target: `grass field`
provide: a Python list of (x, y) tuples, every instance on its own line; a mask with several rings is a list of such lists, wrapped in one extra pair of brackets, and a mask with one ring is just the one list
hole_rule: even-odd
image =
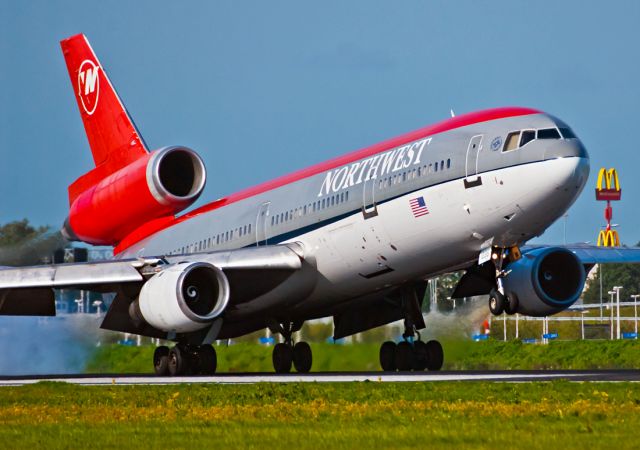
[(530, 448), (535, 449), (638, 448), (635, 431), (640, 425), (640, 391), (636, 384), (622, 383), (603, 384), (558, 382), (518, 384), (495, 383), (388, 383), (367, 382), (343, 384), (292, 384), (81, 387), (50, 383), (0, 389), (0, 446), (10, 448), (82, 448), (86, 447), (165, 448), (386, 448)]
[[(548, 345), (524, 344), (518, 341), (503, 342), (490, 340), (486, 342), (456, 341), (444, 342), (445, 358), (444, 369), (459, 370), (498, 369), (583, 369), (606, 368), (640, 368), (640, 342), (634, 340), (622, 341), (564, 341), (552, 342)], [(337, 345), (325, 343), (312, 345), (314, 361), (312, 371), (366, 371), (379, 370), (378, 359), (379, 344)], [(107, 345), (96, 350), (85, 371), (93, 373), (150, 373), (153, 369), (151, 363), (154, 346), (133, 347), (118, 345)], [(236, 345), (216, 347), (219, 361), (218, 372), (272, 372), (271, 355), (272, 347), (255, 344), (241, 343)]]

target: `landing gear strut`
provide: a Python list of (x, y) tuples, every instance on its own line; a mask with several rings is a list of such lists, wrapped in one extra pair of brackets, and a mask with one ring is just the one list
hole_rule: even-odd
[(154, 353), (154, 370), (157, 376), (198, 375), (214, 375), (217, 365), (217, 356), (214, 347), (210, 345), (190, 345), (178, 344), (170, 349), (164, 346), (157, 347)]
[(425, 324), (422, 315), (418, 299), (414, 290), (407, 290), (403, 296), (403, 309), (405, 313), (403, 340), (397, 344), (391, 341), (384, 342), (380, 349), (380, 364), (383, 371), (421, 371), (427, 369), (431, 371), (436, 371), (441, 369), (444, 359), (442, 346), (438, 341), (434, 340), (423, 342), (417, 330), (425, 328)]
[(519, 248), (515, 246), (509, 249), (499, 248), (493, 248), (492, 257), (496, 270), (496, 280), (497, 288), (491, 290), (489, 297), (489, 307), (490, 311), (493, 315), (498, 316), (505, 312), (511, 315), (516, 313), (518, 309), (518, 299), (512, 294), (507, 295), (504, 290), (502, 280), (508, 275), (510, 271), (504, 270), (503, 267), (505, 263), (518, 260), (521, 256)]
[(276, 373), (289, 373), (293, 366), (298, 373), (308, 373), (312, 366), (312, 350), (308, 343), (301, 341), (294, 344), (292, 337), (293, 333), (301, 329), (303, 322), (289, 322), (284, 324), (276, 323), (270, 325), (269, 327), (273, 333), (280, 333), (283, 337), (285, 342), (276, 344), (273, 349), (272, 358), (273, 367)]

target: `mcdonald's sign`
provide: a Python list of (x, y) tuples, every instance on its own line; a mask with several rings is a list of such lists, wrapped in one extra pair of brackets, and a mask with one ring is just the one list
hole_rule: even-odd
[(616, 230), (607, 229), (605, 230), (601, 230), (598, 236), (597, 246), (610, 247), (620, 247), (620, 241), (619, 236)]
[(611, 201), (616, 201), (621, 199), (621, 190), (617, 172), (615, 168), (605, 169), (604, 167), (599, 170), (597, 181), (597, 186), (595, 191), (596, 195), (596, 200)]

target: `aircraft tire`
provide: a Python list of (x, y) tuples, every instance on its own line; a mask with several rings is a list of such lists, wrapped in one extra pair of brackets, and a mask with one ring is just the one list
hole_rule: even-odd
[(293, 351), (290, 345), (283, 343), (279, 343), (274, 346), (272, 357), (272, 361), (274, 369), (276, 373), (290, 373), (293, 360)]
[(391, 341), (386, 341), (381, 345), (379, 355), (380, 365), (383, 371), (396, 371), (396, 364), (395, 360), (396, 356), (396, 344)]
[(293, 364), (297, 372), (302, 373), (307, 373), (310, 371), (312, 364), (312, 352), (311, 348), (307, 342), (297, 342), (293, 348)]
[(170, 351), (168, 357), (168, 369), (171, 376), (183, 375), (186, 371), (187, 365), (187, 361), (184, 352), (180, 350), (179, 346), (174, 346)]
[(506, 303), (504, 295), (498, 291), (493, 290), (489, 297), (489, 308), (491, 313), (495, 316), (499, 316), (504, 312), (505, 308), (505, 303)]
[(198, 348), (197, 352), (198, 360), (198, 374), (205, 375), (211, 375), (215, 374), (217, 366), (217, 355), (215, 349), (212, 345), (203, 345)]
[(432, 340), (427, 342), (426, 346), (428, 353), (428, 360), (427, 369), (430, 371), (438, 371), (442, 368), (444, 360), (444, 354), (442, 346), (438, 340)]
[(413, 347), (408, 341), (403, 341), (398, 344), (396, 350), (396, 356), (395, 360), (396, 366), (399, 371), (409, 371), (413, 369), (414, 363), (414, 354)]
[(169, 348), (166, 346), (160, 346), (155, 349), (153, 359), (154, 367), (154, 371), (156, 375), (161, 376), (167, 376), (169, 373), (168, 364)]
[(506, 296), (505, 303), (505, 312), (510, 315), (511, 315), (515, 314), (518, 310), (518, 303), (519, 305), (518, 298), (514, 295), (516, 294), (509, 294)]
[(428, 365), (429, 360), (429, 356), (428, 347), (426, 343), (421, 341), (416, 341), (413, 346), (414, 354), (414, 361), (413, 370), (418, 371), (422, 371), (426, 369)]

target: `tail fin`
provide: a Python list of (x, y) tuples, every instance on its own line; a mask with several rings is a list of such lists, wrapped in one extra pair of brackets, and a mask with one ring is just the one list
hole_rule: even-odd
[(146, 147), (127, 111), (118, 96), (103, 68), (92, 49), (86, 37), (82, 33), (61, 41), (61, 46), (94, 160), (97, 167), (104, 165), (101, 175), (112, 173), (148, 152)]

